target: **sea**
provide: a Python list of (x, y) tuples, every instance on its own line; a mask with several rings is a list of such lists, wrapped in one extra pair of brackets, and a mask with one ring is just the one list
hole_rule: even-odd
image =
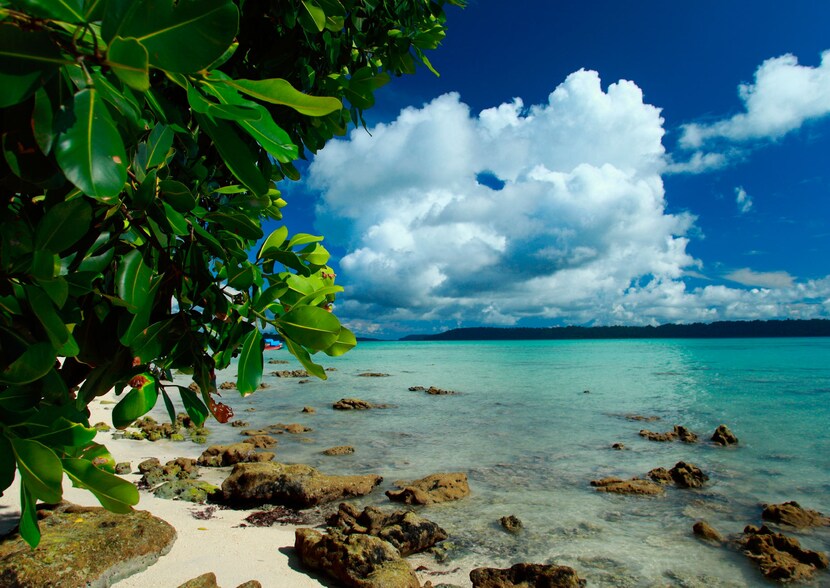
[[(243, 399), (235, 391), (223, 391), (223, 400), (253, 429), (276, 423), (302, 423), (313, 430), (302, 435), (280, 435), (276, 460), (286, 463), (308, 463), (329, 474), (381, 474), (384, 484), (356, 504), (393, 507), (383, 493), (397, 480), (414, 480), (436, 472), (465, 472), (472, 492), (463, 500), (420, 508), (419, 513), (441, 525), (450, 536), (439, 556), (416, 556), (435, 584), (450, 583), (469, 587), (468, 570), (478, 566), (505, 567), (522, 561), (572, 566), (592, 586), (742, 587), (771, 585), (750, 561), (735, 548), (712, 546), (693, 537), (692, 524), (704, 519), (725, 537), (736, 537), (747, 524), (760, 524), (763, 504), (793, 501), (830, 515), (830, 339), (826, 338), (437, 342), (365, 342), (341, 358), (314, 357), (330, 370), (326, 381), (276, 377), (271, 372), (301, 367), (286, 350), (267, 351), (264, 381), (269, 387)], [(681, 460), (695, 464), (710, 477), (702, 489), (670, 488), (659, 498), (598, 493), (589, 482), (606, 476), (635, 477), (661, 466), (668, 469)], [(681, 424), (701, 436), (698, 444), (650, 442), (637, 433), (644, 428), (661, 432), (669, 430)], [(809, 549), (830, 552), (830, 527), (788, 532)], [(357, 398), (389, 407), (363, 411), (333, 411), (332, 404), (342, 398)], [(715, 429), (725, 423), (740, 440), (737, 446), (723, 448), (708, 441)], [(240, 440), (239, 429), (214, 423), (211, 444)], [(514, 515), (524, 523), (522, 532), (511, 535), (500, 526), (500, 517)], [(325, 448), (351, 444), (356, 453), (337, 457), (322, 455)], [(433, 386), (458, 392), (452, 395), (431, 395), (408, 388)], [(823, 571), (805, 586), (830, 586), (830, 573)], [(234, 381), (234, 366), (218, 374), (218, 381)], [(631, 420), (637, 416), (658, 418), (650, 422)], [(316, 414), (301, 413), (303, 406), (316, 408)], [(611, 449), (613, 443), (624, 443), (625, 450)]]

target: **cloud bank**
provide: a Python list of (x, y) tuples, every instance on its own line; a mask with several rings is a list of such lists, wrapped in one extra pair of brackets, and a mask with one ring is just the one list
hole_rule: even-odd
[(405, 108), (394, 122), (352, 132), (348, 140), (330, 142), (314, 159), (309, 171), (309, 185), (322, 193), (317, 210), (317, 227), (348, 249), (339, 266), (349, 294), (337, 312), (362, 333), (378, 332), (383, 324), (398, 330), (415, 321), (429, 321), (441, 328), (465, 324), (512, 325), (523, 319), (546, 323), (643, 324), (683, 321), (782, 316), (807, 287), (830, 298), (829, 284), (784, 284), (787, 288), (742, 290), (713, 285), (689, 291), (682, 277), (697, 274), (703, 265), (686, 251), (694, 216), (668, 213), (661, 175), (668, 170), (661, 110), (644, 102), (641, 90), (632, 82), (620, 81), (603, 90), (597, 72), (582, 70), (572, 74), (550, 94), (547, 103), (526, 107), (520, 98), (473, 115), (457, 94), (446, 94), (419, 108)]

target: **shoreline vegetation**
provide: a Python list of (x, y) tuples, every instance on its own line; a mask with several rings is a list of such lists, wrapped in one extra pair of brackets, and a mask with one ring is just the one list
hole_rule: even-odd
[[(598, 326), (592, 327), (572, 326), (541, 328), (525, 328), (473, 327), (452, 329), (438, 334), (414, 334), (403, 337), (398, 341), (474, 341), (497, 340), (585, 340), (608, 339), (675, 339), (720, 338), (830, 337), (830, 320), (822, 319), (786, 320), (721, 321), (712, 323), (668, 324), (656, 326)], [(378, 341), (380, 340), (358, 337), (358, 341)]]

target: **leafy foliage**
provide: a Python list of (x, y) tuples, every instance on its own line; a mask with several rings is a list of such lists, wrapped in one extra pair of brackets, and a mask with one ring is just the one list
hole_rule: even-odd
[[(418, 61), (432, 69), (423, 51), (436, 47), (445, 34), (443, 5), (459, 0), (284, 0), (0, 0), (0, 118), (2, 122), (0, 177), (4, 198), (0, 228), (0, 493), (21, 475), (21, 533), (33, 547), (39, 541), (35, 502), (60, 500), (63, 475), (95, 494), (106, 508), (123, 513), (139, 500), (133, 486), (113, 475), (111, 455), (93, 440), (87, 404), (112, 388), (124, 395), (113, 411), (113, 423), (123, 429), (152, 408), (160, 395), (170, 409), (175, 391), (191, 418), (201, 424), (210, 412), (221, 422), (230, 417), (228, 407), (214, 401), (216, 371), (239, 356), (239, 392), (253, 393), (262, 375), (262, 328), (274, 328), (308, 371), (325, 379), (325, 371), (310, 358), (316, 352), (339, 355), (356, 345), (355, 337), (329, 310), (338, 291), (321, 238), (278, 227), (265, 236), (264, 227), (279, 224), (284, 205), (277, 182), (299, 177), (292, 162), (346, 131), (374, 103), (373, 93), (393, 76), (413, 72)], [(191, 374), (200, 392), (162, 383), (161, 375), (175, 369)]]

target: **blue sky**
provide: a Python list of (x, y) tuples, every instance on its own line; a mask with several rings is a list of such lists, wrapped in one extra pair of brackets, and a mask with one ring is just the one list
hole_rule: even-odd
[(830, 313), (830, 166), (830, 58), (829, 3), (821, 1), (775, 2), (538, 1), (521, 0), (509, 6), (494, 0), (471, 0), (466, 10), (448, 9), (449, 37), (430, 58), (442, 77), (423, 72), (395, 80), (378, 93), (376, 107), (366, 113), (371, 135), (360, 129), (328, 145), (311, 163), (302, 182), (285, 188), (291, 229), (323, 233), (337, 260), (338, 281), (348, 289), (337, 303), (337, 315), (361, 335), (388, 337), (466, 326), (547, 326), (567, 324), (652, 324), (722, 320), (827, 317)]

